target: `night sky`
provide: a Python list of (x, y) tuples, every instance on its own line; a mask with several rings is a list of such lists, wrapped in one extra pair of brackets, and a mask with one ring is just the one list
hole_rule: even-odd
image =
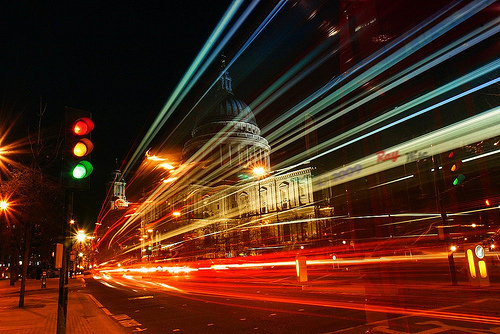
[(0, 91), (2, 120), (16, 120), (15, 127), (8, 139), (15, 140), (25, 135), (27, 126), (36, 124), (40, 95), (48, 107), (43, 120), (45, 126), (57, 131), (64, 119), (64, 105), (91, 111), (96, 125), (92, 135), (95, 146), (92, 157), (94, 168), (91, 191), (80, 195), (83, 199), (91, 197), (78, 213), (87, 224), (94, 219), (105, 195), (105, 183), (115, 165), (115, 157), (121, 164), (135, 141), (140, 139), (175, 86), (180, 79), (227, 8), (228, 2), (183, 1), (112, 2), (49, 2), (37, 1), (21, 2), (13, 1), (7, 6), (3, 3), (1, 14), (2, 35), (0, 85)]

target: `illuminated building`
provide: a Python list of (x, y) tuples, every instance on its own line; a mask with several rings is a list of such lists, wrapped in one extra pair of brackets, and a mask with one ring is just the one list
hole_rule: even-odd
[(126, 187), (126, 183), (122, 176), (121, 172), (118, 168), (112, 172), (110, 181), (108, 182), (107, 187), (112, 193), (108, 196), (109, 200), (109, 205), (110, 209), (115, 210), (121, 208), (128, 207), (128, 203), (125, 192)]
[[(216, 170), (216, 175), (208, 178), (205, 182), (213, 183), (214, 178), (220, 175), (226, 177), (232, 175), (231, 170), (237, 168), (251, 168), (256, 165), (262, 166), (268, 171), (270, 167), (270, 147), (266, 139), (260, 136), (260, 131), (253, 114), (249, 107), (242, 101), (234, 96), (232, 89), (232, 80), (224, 67), (224, 61), (221, 73), (214, 96), (205, 103), (205, 107), (192, 131), (192, 139), (185, 144), (183, 152), (184, 160), (188, 163), (193, 160), (212, 171)], [(202, 174), (197, 179), (203, 179)]]
[[(180, 241), (184, 244), (182, 256), (197, 258), (213, 258), (260, 254), (269, 246), (279, 244), (284, 248), (297, 247), (297, 242), (305, 242), (317, 236), (316, 224), (307, 220), (314, 217), (312, 181), (312, 167), (295, 168), (289, 171), (272, 171), (270, 157), (270, 148), (266, 139), (260, 136), (260, 130), (250, 109), (245, 103), (234, 96), (231, 85), (231, 79), (223, 64), (215, 95), (206, 102), (192, 133), (192, 139), (185, 144), (183, 152), (184, 164), (192, 168), (180, 178), (191, 181), (174, 196), (166, 194), (146, 207), (141, 217), (141, 229), (146, 237), (142, 242), (144, 249), (149, 240), (154, 240), (153, 255), (160, 255), (159, 250), (166, 245)], [(254, 167), (262, 168), (262, 175), (253, 175)], [(147, 234), (147, 228), (152, 225), (154, 230)], [(175, 218), (171, 212), (180, 212)], [(281, 223), (290, 220), (290, 225)]]

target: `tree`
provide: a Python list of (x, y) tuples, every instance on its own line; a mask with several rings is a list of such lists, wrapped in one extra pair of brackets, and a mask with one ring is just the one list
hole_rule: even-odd
[(28, 130), (27, 141), (29, 154), (19, 158), (20, 163), (10, 168), (8, 178), (0, 180), (0, 195), (9, 197), (10, 206), (9, 217), (16, 226), (16, 230), (20, 232), (23, 247), (22, 268), (22, 277), (20, 291), (19, 308), (24, 306), (25, 287), (28, 269), (34, 227), (41, 236), (59, 235), (61, 223), (64, 218), (63, 212), (64, 194), (63, 189), (57, 177), (51, 176), (50, 170), (58, 160), (61, 140), (57, 137), (45, 135), (48, 131), (42, 131), (42, 119), (46, 109), (42, 104), (40, 99), (40, 111), (38, 115), (38, 124), (34, 131)]
[[(62, 189), (58, 183), (43, 175), (39, 170), (28, 168), (14, 170), (11, 174), (11, 178), (0, 186), (2, 193), (7, 193), (12, 194), (11, 199), (16, 220), (19, 224), (19, 228), (22, 232), (22, 238), (24, 247), (23, 252), (21, 290), (19, 306), (24, 306), (24, 301), (25, 279), (27, 278), (33, 227), (38, 226), (47, 231), (56, 232), (61, 224), (56, 224), (62, 220), (62, 212), (63, 194)], [(46, 233), (42, 235), (52, 235), (55, 233)]]

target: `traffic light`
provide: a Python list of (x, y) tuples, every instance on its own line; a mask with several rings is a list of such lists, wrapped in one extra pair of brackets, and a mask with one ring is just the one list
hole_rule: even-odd
[(461, 169), (462, 163), (459, 157), (458, 151), (454, 150), (449, 153), (448, 156), (450, 163), (449, 172), (451, 172), (452, 185), (457, 186), (461, 184), (465, 181), (465, 176), (461, 173)]
[(153, 244), (149, 243), (146, 249), (146, 255), (152, 255), (152, 245)]
[(94, 128), (94, 124), (91, 118), (91, 113), (87, 111), (66, 107), (66, 127), (64, 163), (64, 176), (65, 184), (68, 189), (81, 190), (89, 189), (90, 184), (89, 177), (93, 170), (90, 157), (91, 152), (93, 151), (94, 145), (91, 140), (91, 133)]

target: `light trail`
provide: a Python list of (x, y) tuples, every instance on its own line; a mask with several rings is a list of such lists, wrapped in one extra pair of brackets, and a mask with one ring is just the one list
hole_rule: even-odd
[[(419, 49), (431, 42), (436, 38), (444, 34), (456, 26), (480, 11), (493, 1), (484, 2), (476, 1), (466, 6), (438, 23), (423, 34), (418, 36), (403, 49), (399, 49), (379, 63), (368, 70), (351, 81), (343, 85), (341, 90), (335, 92), (322, 99), (313, 106), (307, 109), (294, 119), (299, 120), (307, 114), (313, 115), (322, 110), (341, 98), (388, 69), (409, 56)], [(285, 121), (286, 119), (322, 95), (327, 91), (340, 84), (347, 79), (391, 50), (419, 32), (451, 10), (458, 3), (455, 3), (437, 13), (409, 31), (385, 47), (352, 68), (346, 73), (341, 74), (334, 80), (289, 111), (282, 116), (278, 117), (275, 121), (263, 128), (263, 133), (269, 133), (268, 137), (270, 142), (274, 142), (276, 138), (291, 130), (297, 125), (297, 121)], [(282, 126), (282, 132), (272, 134), (270, 130), (285, 122)]]
[(472, 161), (478, 159), (486, 157), (492, 155), (500, 153), (500, 150), (497, 150), (489, 152), (486, 153), (471, 157), (472, 158), (463, 159), (462, 162), (464, 163)]
[[(454, 149), (457, 147), (455, 140), (460, 140), (461, 145), (466, 145), (499, 135), (500, 133), (500, 107), (487, 111), (462, 121), (407, 142), (403, 144), (382, 150), (385, 152), (397, 152), (399, 157), (414, 151), (425, 151), (427, 156), (431, 156)], [(351, 163), (350, 166), (360, 165), (363, 168), (341, 178), (334, 176), (347, 168), (344, 167), (331, 171), (320, 176), (319, 181), (323, 179), (334, 179), (330, 182), (330, 186), (376, 173), (385, 169), (400, 166), (406, 163), (405, 159), (398, 159), (390, 164), (379, 163), (379, 159), (377, 155), (373, 155)], [(387, 128), (428, 111), (430, 107), (425, 109), (366, 134), (329, 150), (319, 155), (325, 155), (383, 130)], [(500, 77), (488, 82), (488, 84), (500, 82)], [(438, 107), (435, 104), (432, 108)]]
[[(226, 66), (228, 70), (232, 65), (251, 44), (278, 13), (287, 3), (285, 0), (280, 0), (279, 2), (247, 40), (244, 44), (232, 58)], [(205, 91), (202, 95), (174, 129), (171, 133), (163, 142), (160, 146), (164, 146), (165, 144), (178, 129), (180, 126), (200, 103), (220, 79), (224, 73), (220, 73), (217, 77)], [(229, 38), (233, 35), (236, 29), (233, 27), (224, 40), (215, 50), (212, 55), (206, 63), (204, 69), (206, 69), (213, 60), (220, 54), (223, 49), (224, 45), (228, 42)], [(257, 4), (259, 1), (253, 1), (252, 6), (247, 9), (246, 13), (242, 15), (245, 19), (247, 17)], [(229, 132), (229, 129), (225, 130)]]
[(215, 43), (221, 36), (223, 32), (243, 2), (242, 0), (235, 0), (229, 7), (206, 42), (185, 74), (175, 89), (158, 115), (150, 128), (124, 168), (124, 176), (126, 175), (130, 167), (134, 165), (142, 155), (146, 148), (161, 129), (173, 111), (171, 107), (178, 99), (180, 94), (186, 87), (194, 75), (201, 63)]
[[(440, 49), (433, 54), (423, 59), (370, 90), (374, 92), (354, 103), (359, 97), (352, 98), (338, 107), (336, 107), (327, 112), (322, 112), (317, 119), (317, 123), (309, 129), (304, 130), (306, 134), (326, 125), (331, 122), (363, 105), (396, 88), (411, 79), (414, 78), (475, 45), (496, 34), (500, 31), (499, 18)], [(364, 122), (363, 124), (353, 129), (346, 131), (335, 140), (338, 141), (353, 136), (371, 127), (414, 107), (420, 103), (424, 103), (437, 96), (445, 93), (463, 85), (464, 81), (472, 81), (485, 74), (487, 67), (482, 70), (475, 71), (467, 75), (428, 94), (424, 97), (420, 97), (403, 106), (400, 106), (381, 115), (372, 120)], [(275, 150), (285, 146), (297, 140), (297, 134), (302, 133), (297, 130), (286, 132), (272, 143)], [(330, 140), (327, 145), (334, 144)], [(316, 149), (322, 149), (319, 145)], [(295, 138), (291, 136), (295, 134)]]
[[(485, 83), (470, 89), (426, 108), (381, 127), (363, 134), (342, 144), (329, 149), (311, 158), (306, 158), (304, 153), (289, 159), (275, 166), (279, 168), (292, 165), (298, 166), (315, 159), (319, 158), (364, 139), (381, 132), (387, 129), (428, 112), (446, 104), (457, 100), (460, 98), (478, 91), (484, 88), (500, 82), (500, 78), (496, 78)], [(474, 72), (473, 75), (477, 72), (481, 72), (485, 74), (497, 69), (500, 67), (500, 59), (497, 60)], [(325, 148), (346, 138), (343, 134), (321, 143), (316, 149), (320, 150)], [(415, 106), (413, 101), (402, 107), (401, 111), (408, 110)], [(456, 88), (461, 80), (460, 79), (452, 83)], [(435, 90), (427, 95), (431, 95), (440, 90)], [(352, 135), (354, 131), (350, 131), (349, 134)], [(356, 129), (356, 132), (359, 128), (365, 126), (361, 126)], [(303, 160), (299, 162), (295, 162), (298, 160)]]
[[(250, 300), (288, 304), (307, 305), (327, 308), (355, 310), (365, 312), (373, 312), (402, 315), (412, 317), (420, 317), (461, 321), (472, 323), (495, 325), (500, 325), (500, 318), (493, 316), (475, 314), (468, 312), (453, 312), (440, 309), (432, 310), (409, 306), (400, 307), (387, 305), (375, 301), (371, 303), (364, 303), (340, 300), (326, 297), (320, 298), (316, 295), (311, 296), (306, 292), (310, 289), (305, 289), (301, 296), (293, 296), (285, 294), (281, 294), (271, 293), (272, 289), (276, 289), (274, 285), (265, 286), (258, 284), (241, 285), (240, 283), (232, 283), (228, 280), (226, 284), (212, 284), (187, 282), (175, 282), (183, 287), (181, 288), (160, 282), (155, 282), (143, 281), (142, 283), (136, 282), (141, 286), (148, 285), (166, 289), (165, 292), (174, 291), (184, 294), (203, 296), (211, 296), (225, 298), (232, 298), (242, 300)], [(258, 290), (266, 289), (266, 293), (255, 293), (250, 292), (252, 287), (258, 287)], [(323, 294), (329, 291), (329, 295), (336, 296), (332, 293), (338, 289), (329, 290), (323, 289)], [(357, 294), (362, 295), (366, 293), (364, 288), (357, 289)], [(315, 290), (314, 286), (311, 286), (311, 293)], [(288, 287), (291, 291), (296, 290), (292, 287)], [(288, 289), (284, 285), (281, 289)], [(242, 308), (247, 306), (239, 305)]]

